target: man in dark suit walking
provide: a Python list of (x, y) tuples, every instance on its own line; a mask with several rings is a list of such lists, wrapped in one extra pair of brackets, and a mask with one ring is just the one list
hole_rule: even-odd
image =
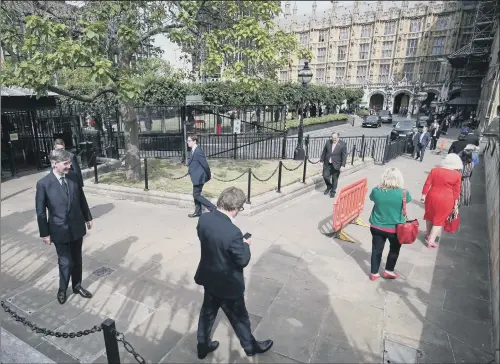
[[(75, 173), (70, 170), (72, 154), (60, 148), (51, 152), (50, 158), (53, 170), (37, 182), (36, 189), (36, 212), (40, 236), (45, 244), (49, 245), (53, 242), (57, 251), (59, 270), (59, 287), (57, 298), (60, 304), (64, 304), (67, 298), (66, 293), (71, 276), (73, 293), (78, 294), (85, 298), (91, 298), (92, 294), (81, 287), (82, 275), (82, 246), (83, 238), (86, 234), (86, 228), (92, 229), (92, 216), (82, 187)], [(47, 219), (47, 209), (49, 213)]]
[(244, 238), (239, 228), (233, 223), (235, 218), (242, 209), (247, 198), (241, 189), (234, 187), (229, 187), (222, 192), (217, 202), (218, 209), (201, 216), (198, 222), (197, 231), (201, 247), (201, 257), (195, 277), (195, 283), (204, 286), (204, 299), (200, 314), (197, 334), (198, 346), (197, 344), (198, 358), (202, 359), (218, 348), (219, 342), (211, 340), (211, 333), (219, 308), (223, 310), (231, 324), (247, 356), (251, 356), (268, 351), (273, 345), (273, 340), (257, 341), (252, 334), (249, 316), (245, 304), (244, 296), (245, 286), (243, 270), (248, 264), (251, 257), (250, 248), (251, 240)]
[(326, 195), (330, 194), (331, 198), (335, 197), (337, 185), (341, 170), (341, 167), (345, 167), (347, 158), (347, 148), (345, 143), (339, 140), (339, 134), (335, 131), (328, 142), (327, 141), (321, 155), (320, 160), (323, 165), (323, 177), (326, 185), (326, 189), (324, 193)]
[(198, 139), (196, 134), (188, 135), (187, 144), (192, 150), (187, 162), (188, 170), (193, 186), (193, 196), (195, 205), (195, 209), (194, 213), (187, 216), (192, 217), (199, 217), (202, 213), (202, 205), (206, 207), (210, 212), (216, 208), (208, 199), (201, 195), (204, 184), (208, 182), (211, 178), (211, 171), (205, 156), (202, 150), (197, 144)]
[(430, 141), (430, 133), (426, 130), (428, 130), (427, 127), (423, 127), (422, 131), (418, 135), (418, 142), (416, 148), (416, 155), (415, 159), (417, 160), (419, 159), (422, 163), (425, 152)]
[[(76, 154), (70, 153), (71, 155), (71, 170), (75, 172), (78, 179), (81, 184), (82, 188), (84, 186), (82, 174), (81, 169), (78, 162)], [(58, 150), (59, 149), (65, 150), (65, 143), (63, 139), (55, 139), (54, 144), (54, 149)]]

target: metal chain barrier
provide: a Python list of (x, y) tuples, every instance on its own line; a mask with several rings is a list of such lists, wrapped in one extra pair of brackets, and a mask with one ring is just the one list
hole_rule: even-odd
[(290, 171), (294, 171), (298, 169), (302, 166), (304, 162), (302, 162), (294, 168), (290, 168), (286, 167), (287, 166), (283, 163), (282, 165), (285, 170)]
[(9, 307), (5, 303), (4, 301), (0, 301), (1, 305), (5, 312), (9, 314), (17, 321), (28, 327), (33, 331), (38, 334), (42, 334), (59, 338), (73, 338), (77, 337), (86, 336), (102, 330), (101, 326), (95, 326), (90, 329), (76, 332), (69, 332), (71, 333), (54, 331), (40, 327), (26, 319), (26, 318), (19, 315)]
[(126, 351), (133, 355), (136, 361), (140, 364), (146, 364), (146, 360), (138, 353), (137, 353), (132, 345), (127, 341), (126, 340), (123, 333), (121, 333), (114, 329), (110, 331), (116, 336), (116, 340), (122, 343)]
[[(183, 175), (178, 177), (169, 177), (163, 174), (157, 174), (161, 177), (171, 180), (179, 180), (183, 178), (184, 178), (189, 175), (189, 172), (187, 172)], [(158, 171), (158, 168), (154, 168), (151, 170), (155, 170)]]
[(266, 182), (270, 180), (277, 172), (279, 168), (279, 165), (269, 177), (265, 179), (262, 179), (258, 178), (252, 171), (251, 173), (254, 178), (261, 182)]
[(233, 182), (237, 180), (243, 176), (247, 174), (247, 170), (240, 175), (232, 179), (227, 180), (216, 178), (218, 177), (213, 176), (211, 177), (215, 180), (221, 182), (227, 182), (225, 183)]
[(312, 164), (317, 164), (321, 162), (321, 159), (319, 159), (319, 160), (315, 162), (311, 161), (308, 157), (308, 162)]

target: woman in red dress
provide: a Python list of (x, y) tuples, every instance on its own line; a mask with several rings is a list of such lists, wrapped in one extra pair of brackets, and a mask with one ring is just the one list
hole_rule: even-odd
[(440, 167), (433, 168), (428, 176), (423, 188), (421, 201), (425, 204), (425, 209), (424, 220), (426, 220), (426, 233), (425, 235), (429, 248), (436, 247), (435, 241), (445, 223), (446, 219), (454, 212), (458, 212), (458, 204), (460, 197), (462, 175), (460, 171), (463, 167), (463, 163), (457, 154), (452, 153), (447, 155)]

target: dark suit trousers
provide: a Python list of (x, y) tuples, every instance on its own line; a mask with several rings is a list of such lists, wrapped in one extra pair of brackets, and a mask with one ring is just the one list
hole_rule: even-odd
[(420, 159), (420, 161), (422, 161), (425, 153), (426, 147), (424, 146), (417, 145), (416, 150), (416, 159)]
[(82, 245), (83, 239), (79, 239), (68, 243), (54, 243), (58, 255), (59, 275), (60, 282), (59, 285), (59, 292), (66, 292), (69, 284), (70, 276), (72, 281), (72, 288), (74, 289), (81, 284), (82, 278)]
[(202, 205), (204, 206), (210, 211), (214, 210), (216, 208), (208, 199), (201, 195), (202, 191), (204, 185), (193, 185), (193, 195), (195, 206), (195, 214), (201, 214), (202, 212)]
[(215, 296), (205, 290), (204, 295), (204, 300), (200, 312), (197, 335), (198, 344), (208, 344), (211, 340), (212, 329), (220, 307), (225, 314), (239, 339), (242, 347), (245, 351), (252, 351), (255, 339), (251, 331), (251, 326), (248, 312), (245, 305), (244, 295), (237, 298), (231, 299), (223, 299)]
[(332, 193), (336, 192), (338, 181), (340, 174), (340, 170), (335, 169), (333, 165), (330, 163), (324, 163), (323, 166), (323, 177), (326, 185), (328, 189), (330, 189)]

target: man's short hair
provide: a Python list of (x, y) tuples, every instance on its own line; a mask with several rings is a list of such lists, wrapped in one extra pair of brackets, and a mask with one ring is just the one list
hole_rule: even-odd
[(67, 161), (71, 161), (72, 155), (71, 153), (65, 150), (61, 149), (56, 149), (51, 151), (50, 156), (50, 161), (54, 163), (59, 163)]
[(230, 211), (237, 210), (241, 209), (246, 201), (246, 197), (244, 192), (240, 188), (234, 187), (229, 187), (222, 191), (218, 199), (217, 203), (217, 207), (226, 211)]
[(338, 137), (340, 137), (340, 134), (337, 132), (332, 132), (331, 136), (333, 137), (335, 135)]
[(188, 137), (191, 138), (192, 141), (197, 142), (198, 138), (197, 134), (192, 133), (194, 134), (189, 134)]
[(54, 145), (58, 145), (65, 146), (65, 143), (63, 139), (59, 138), (58, 138), (54, 140)]

